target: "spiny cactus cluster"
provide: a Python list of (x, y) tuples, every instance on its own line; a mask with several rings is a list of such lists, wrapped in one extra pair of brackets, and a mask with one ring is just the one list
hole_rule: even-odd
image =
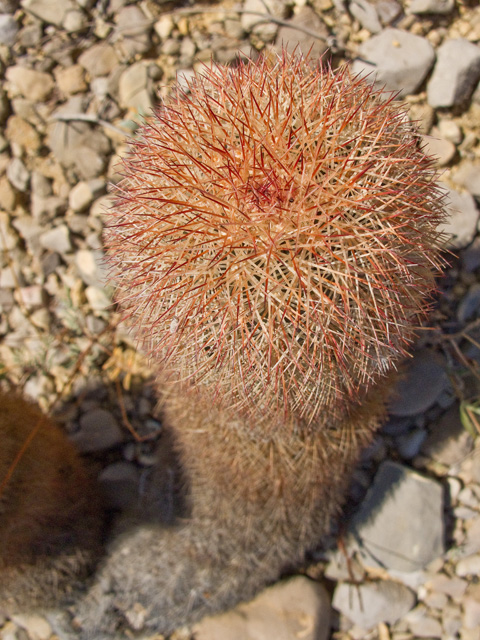
[(110, 218), (107, 237), (123, 305), (139, 329), (144, 345), (156, 362), (173, 363), (173, 379), (207, 387), (210, 395), (242, 410), (252, 408), (268, 416), (294, 414), (311, 424), (326, 406), (332, 415), (363, 395), (363, 391), (402, 356), (427, 308), (426, 299), (433, 289), (441, 240), (436, 228), (443, 215), (443, 199), (435, 184), (436, 172), (420, 146), (416, 127), (409, 122), (403, 105), (376, 91), (344, 67), (337, 71), (285, 53), (281, 57), (239, 64), (236, 68), (206, 68), (148, 119), (125, 162), (125, 171)]

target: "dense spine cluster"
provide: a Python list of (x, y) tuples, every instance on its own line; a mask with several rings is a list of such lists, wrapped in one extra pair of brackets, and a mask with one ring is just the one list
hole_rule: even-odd
[(188, 381), (241, 410), (249, 409), (268, 418), (293, 415), (309, 423), (316, 422), (325, 407), (340, 413), (403, 355), (425, 313), (439, 263), (438, 251), (441, 240), (436, 228), (444, 213), (432, 160), (423, 153), (416, 130), (406, 116), (403, 105), (376, 91), (345, 67), (337, 71), (284, 53), (282, 58), (204, 70), (191, 81), (187, 94), (180, 91), (148, 119), (125, 162), (125, 175), (110, 215), (107, 237), (123, 307), (128, 310), (146, 348), (156, 362), (163, 362), (175, 382)]

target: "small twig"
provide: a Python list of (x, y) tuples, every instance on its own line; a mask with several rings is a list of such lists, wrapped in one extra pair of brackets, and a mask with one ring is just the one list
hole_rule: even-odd
[(122, 129), (114, 125), (107, 121), (102, 119), (97, 116), (85, 114), (77, 113), (79, 114), (58, 114), (51, 117), (55, 120), (64, 122), (77, 121), (100, 125), (117, 133), (123, 136), (132, 136), (131, 132)]

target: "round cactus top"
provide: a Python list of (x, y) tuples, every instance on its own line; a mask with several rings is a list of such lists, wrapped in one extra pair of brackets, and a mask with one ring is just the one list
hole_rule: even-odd
[(392, 95), (374, 91), (364, 79), (352, 76), (347, 66), (335, 71), (300, 56), (285, 54), (231, 67), (206, 68), (192, 79), (186, 91), (179, 90), (145, 122), (124, 163), (125, 177), (116, 190), (116, 202), (109, 214), (106, 236), (121, 304), (130, 318), (145, 349), (169, 372), (170, 378), (208, 391), (212, 400), (265, 414), (294, 414), (308, 423), (362, 398), (370, 384), (395, 365), (403, 355), (426, 311), (439, 266), (442, 238), (436, 229), (443, 216), (443, 202), (432, 160), (423, 153), (416, 130)]

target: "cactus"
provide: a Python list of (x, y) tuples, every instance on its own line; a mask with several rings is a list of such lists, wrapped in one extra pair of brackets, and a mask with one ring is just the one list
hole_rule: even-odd
[(143, 126), (124, 164), (124, 175), (108, 218), (106, 237), (121, 306), (140, 343), (155, 365), (166, 425), (174, 431), (188, 505), (187, 517), (171, 530), (154, 525), (132, 529), (114, 544), (90, 592), (77, 608), (77, 622), (89, 637), (118, 633), (122, 626), (166, 632), (253, 595), (262, 586), (301, 562), (307, 549), (317, 546), (341, 507), (353, 465), (384, 417), (390, 377), (413, 341), (415, 329), (426, 314), (439, 267), (442, 239), (436, 228), (444, 213), (432, 161), (421, 150), (415, 126), (408, 121), (404, 107), (343, 68), (337, 71), (285, 53), (281, 57), (208, 70), (195, 76), (184, 93), (179, 89)]
[(52, 605), (71, 596), (76, 587), (80, 587), (92, 569), (101, 552), (102, 521), (100, 503), (92, 482), (79, 457), (60, 429), (35, 406), (14, 393), (1, 392), (0, 397), (0, 432), (1, 436), (0, 461), (0, 615)]

